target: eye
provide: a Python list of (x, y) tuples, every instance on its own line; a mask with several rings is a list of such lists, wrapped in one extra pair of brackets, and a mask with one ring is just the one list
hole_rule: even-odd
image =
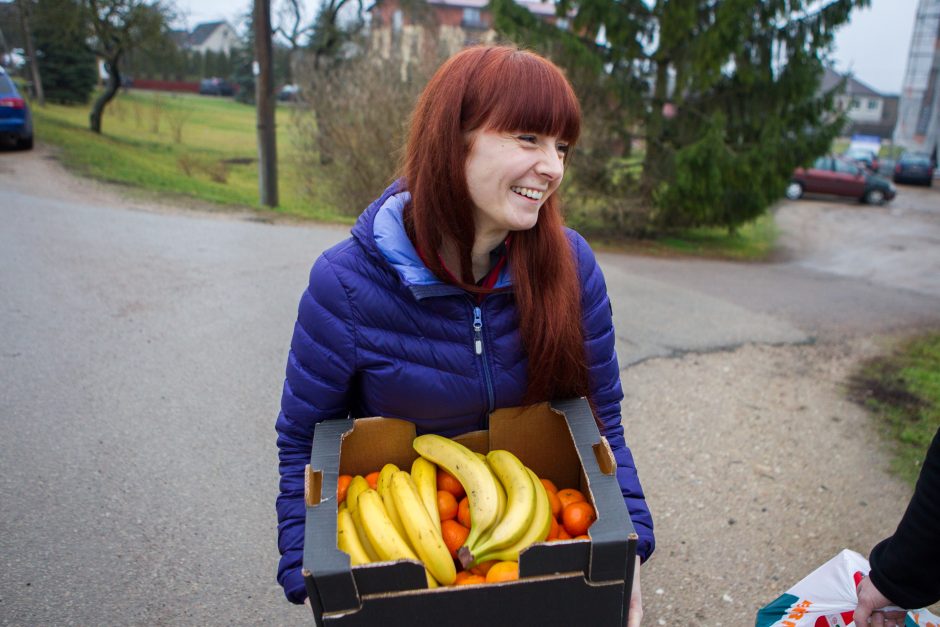
[(559, 143), (556, 147), (556, 149), (560, 155), (565, 156), (569, 153), (569, 144), (565, 143)]
[(534, 144), (538, 142), (537, 136), (533, 134), (523, 134), (516, 136), (519, 140), (526, 143), (530, 143)]

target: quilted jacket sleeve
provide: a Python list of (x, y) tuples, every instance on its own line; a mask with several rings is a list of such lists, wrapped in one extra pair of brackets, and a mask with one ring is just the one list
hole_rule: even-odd
[(637, 552), (644, 563), (652, 553), (655, 545), (652, 518), (640, 482), (632, 454), (626, 443), (621, 418), (620, 404), (623, 398), (619, 367), (615, 349), (615, 335), (612, 320), (612, 311), (603, 274), (590, 248), (580, 236), (572, 232), (577, 254), (582, 290), (582, 312), (584, 324), (586, 352), (589, 370), (590, 399), (602, 425), (602, 433), (607, 437), (617, 462), (617, 478), (633, 524), (639, 537)]
[(352, 312), (346, 293), (334, 269), (324, 255), (313, 266), (308, 287), (301, 298), (288, 359), (280, 412), (276, 424), (280, 479), (280, 492), (276, 504), (278, 519), (278, 545), (281, 556), (277, 576), (289, 601), (301, 604), (307, 595), (301, 571), (305, 520), (304, 487), (304, 466), (309, 463), (315, 424), (323, 420), (348, 417), (347, 396), (355, 367), (356, 346)]

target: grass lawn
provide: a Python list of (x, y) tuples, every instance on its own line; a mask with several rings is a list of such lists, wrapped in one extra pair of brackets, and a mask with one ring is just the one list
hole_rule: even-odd
[[(255, 109), (229, 99), (186, 94), (132, 91), (118, 95), (108, 106), (103, 117), (101, 136), (88, 131), (88, 117), (91, 107), (51, 105), (33, 108), (37, 140), (59, 146), (64, 164), (79, 173), (103, 180), (129, 185), (162, 194), (177, 194), (220, 204), (257, 207), (259, 200)], [(302, 194), (304, 181), (296, 164), (296, 153), (290, 137), (290, 109), (282, 106), (277, 111), (277, 132), (280, 206), (277, 211), (290, 215), (329, 221), (349, 221), (327, 206), (314, 204)]]
[[(175, 195), (226, 205), (259, 207), (255, 109), (226, 98), (132, 90), (120, 93), (108, 106), (103, 117), (101, 136), (88, 131), (88, 117), (92, 105), (33, 107), (37, 139), (60, 148), (63, 162), (77, 173), (171, 197)], [(741, 260), (764, 259), (772, 250), (776, 234), (772, 217), (768, 215), (740, 229), (734, 237), (722, 229), (694, 229), (656, 240), (635, 240), (592, 238), (592, 242), (604, 249), (659, 255), (699, 256)], [(291, 141), (295, 133), (289, 106), (278, 105), (277, 132), (280, 206), (275, 210), (286, 215), (330, 222), (351, 223), (353, 219), (321, 200), (313, 200), (304, 193), (304, 184), (319, 185), (317, 169), (300, 172), (297, 146)]]
[(893, 470), (913, 485), (918, 475), (926, 452), (940, 425), (940, 331), (934, 331), (905, 341), (890, 355), (868, 362), (853, 376), (850, 386), (850, 396), (870, 409), (894, 448)]

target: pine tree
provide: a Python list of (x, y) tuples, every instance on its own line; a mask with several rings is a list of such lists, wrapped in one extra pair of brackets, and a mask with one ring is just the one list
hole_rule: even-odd
[(97, 81), (95, 58), (86, 45), (80, 7), (72, 0), (39, 0), (35, 7), (35, 18), (33, 22), (34, 37), (41, 74), (43, 78), (44, 95), (47, 100), (67, 104), (83, 104), (87, 103)]
[[(721, 225), (733, 232), (740, 225), (761, 215), (781, 194), (793, 169), (825, 151), (841, 126), (830, 96), (819, 93), (819, 84), (836, 29), (847, 22), (853, 8), (868, 6), (869, 0), (659, 0), (648, 4), (642, 0), (561, 0), (557, 13), (571, 23), (568, 31), (540, 24), (520, 12), (511, 0), (491, 0), (497, 28), (512, 38), (545, 50), (566, 67), (591, 92), (597, 92), (606, 109), (622, 112), (608, 117), (599, 132), (607, 136), (630, 136), (629, 128), (639, 129), (645, 149), (641, 174), (624, 194), (641, 196), (648, 208), (634, 228)], [(608, 187), (626, 148), (591, 173)], [(592, 194), (590, 185), (582, 185), (578, 194)]]

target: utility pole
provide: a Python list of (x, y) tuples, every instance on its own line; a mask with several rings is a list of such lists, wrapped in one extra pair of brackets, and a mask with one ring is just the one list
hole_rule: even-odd
[(270, 0), (254, 0), (255, 60), (257, 130), (259, 162), (259, 180), (260, 202), (263, 206), (274, 207), (278, 206), (277, 157), (276, 147), (275, 100), (274, 89), (272, 39)]
[(38, 63), (29, 20), (29, 0), (17, 0), (17, 6), (20, 17), (26, 51), (29, 61), (32, 78), (33, 90), (38, 103), (41, 107), (45, 105), (44, 95)]

